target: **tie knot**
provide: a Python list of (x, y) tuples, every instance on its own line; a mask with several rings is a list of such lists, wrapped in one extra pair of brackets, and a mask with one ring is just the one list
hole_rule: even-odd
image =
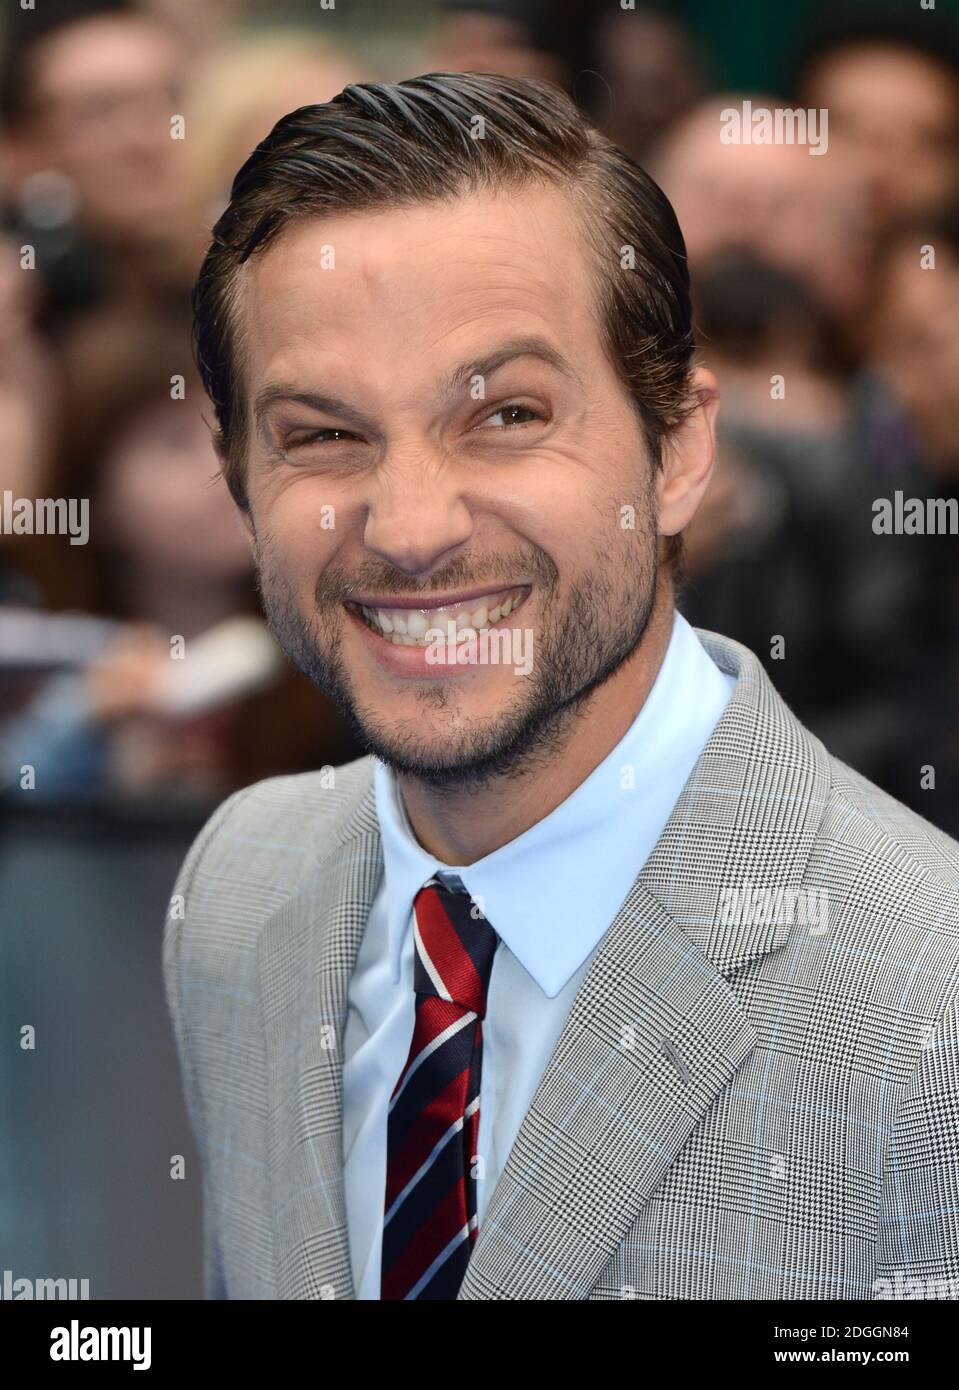
[(451, 1000), (485, 1018), (487, 991), (495, 952), (499, 939), (489, 922), (464, 889), (460, 891), (449, 888), (434, 878), (418, 891), (413, 903), (416, 943), (414, 987), (416, 995), (432, 995)]

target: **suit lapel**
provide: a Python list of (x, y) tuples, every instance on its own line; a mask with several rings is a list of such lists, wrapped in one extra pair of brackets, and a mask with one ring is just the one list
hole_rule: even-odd
[(727, 981), (737, 970), (783, 945), (791, 929), (786, 922), (766, 926), (723, 908), (724, 893), (799, 887), (823, 811), (829, 780), (826, 750), (793, 719), (752, 652), (729, 640), (702, 632), (698, 634), (719, 668), (738, 675), (737, 686), (648, 860), (597, 950), (490, 1200), (459, 1295), (460, 1299), (584, 1299), (697, 1125), (756, 1046), (756, 1034)]
[(362, 782), (340, 820), (341, 831), (293, 896), (266, 925), (259, 944), (260, 982), (269, 1070), (270, 1152), (278, 1295), (283, 1299), (355, 1299), (347, 1235), (343, 1182), (342, 1125), (342, 1068), (349, 979), (383, 868), (371, 775)]
[(756, 1036), (724, 979), (641, 884), (637, 883), (608, 931), (581, 988), (492, 1197), (459, 1294), (460, 1299), (585, 1299), (628, 1229), (710, 1105), (755, 1046)]

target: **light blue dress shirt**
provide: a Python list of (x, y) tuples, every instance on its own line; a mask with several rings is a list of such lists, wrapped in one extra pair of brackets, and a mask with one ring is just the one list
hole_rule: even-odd
[(480, 1229), (489, 1199), (596, 950), (656, 842), (735, 685), (735, 678), (719, 671), (684, 618), (677, 612), (663, 663), (645, 703), (618, 744), (559, 806), (518, 837), (469, 866), (448, 866), (427, 853), (414, 838), (394, 774), (377, 760), (374, 781), (385, 872), (372, 906), (351, 979), (345, 1039), (343, 1140), (347, 1225), (355, 1292), (359, 1299), (379, 1299), (388, 1102), (407, 1057), (414, 1025), (412, 902), (417, 892), (438, 870), (458, 876), (500, 937), (489, 984), (483, 1041), (478, 1148), (477, 1212)]

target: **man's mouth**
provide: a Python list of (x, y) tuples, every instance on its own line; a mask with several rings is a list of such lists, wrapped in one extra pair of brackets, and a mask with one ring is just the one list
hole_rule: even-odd
[(426, 647), (430, 644), (426, 634), (432, 629), (439, 629), (446, 637), (449, 621), (454, 622), (458, 633), (470, 629), (478, 633), (499, 623), (522, 604), (530, 592), (530, 585), (520, 585), (433, 607), (408, 607), (372, 606), (350, 601), (345, 606), (358, 617), (379, 636), (394, 645)]

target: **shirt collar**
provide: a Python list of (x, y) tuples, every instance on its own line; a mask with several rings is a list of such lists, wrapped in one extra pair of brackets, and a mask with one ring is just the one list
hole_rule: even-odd
[(401, 955), (416, 892), (437, 872), (458, 876), (503, 941), (548, 997), (555, 997), (596, 946), (616, 914), (656, 842), (735, 685), (735, 678), (719, 671), (686, 620), (677, 611), (662, 666), (644, 704), (619, 743), (560, 805), (521, 835), (469, 866), (449, 866), (429, 855), (414, 837), (394, 773), (375, 759), (374, 788), (383, 849), (389, 950), (394, 983), (399, 981)]

